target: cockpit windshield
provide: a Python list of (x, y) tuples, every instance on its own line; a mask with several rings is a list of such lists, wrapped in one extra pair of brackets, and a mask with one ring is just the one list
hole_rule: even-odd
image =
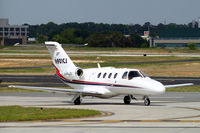
[(136, 77), (144, 77), (137, 71), (130, 71), (128, 75), (128, 79), (130, 80)]
[(143, 76), (144, 77), (148, 77), (144, 72), (140, 71), (140, 72)]

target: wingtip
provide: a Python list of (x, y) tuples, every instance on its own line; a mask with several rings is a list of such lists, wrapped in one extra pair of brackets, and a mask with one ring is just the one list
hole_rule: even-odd
[(10, 85), (7, 87), (11, 88), (16, 87), (14, 85)]

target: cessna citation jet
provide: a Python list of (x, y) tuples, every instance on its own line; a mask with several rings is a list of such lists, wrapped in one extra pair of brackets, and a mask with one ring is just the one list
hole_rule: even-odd
[(81, 104), (82, 98), (86, 96), (90, 96), (102, 98), (109, 98), (120, 95), (124, 95), (124, 103), (130, 105), (131, 99), (135, 99), (135, 95), (143, 97), (144, 103), (146, 106), (150, 105), (150, 100), (148, 96), (161, 94), (165, 93), (166, 88), (194, 85), (192, 83), (172, 85), (164, 85), (161, 83), (152, 79), (141, 71), (136, 69), (119, 68), (121, 69), (110, 67), (101, 67), (98, 63), (98, 68), (94, 68), (84, 69), (76, 66), (69, 57), (59, 43), (50, 41), (44, 43), (49, 50), (56, 72), (56, 76), (65, 83), (75, 89), (64, 89), (56, 88), (42, 87), (22, 86), (18, 86), (12, 85), (8, 87), (42, 90), (52, 91), (65, 92), (74, 95), (72, 102), (76, 105)]

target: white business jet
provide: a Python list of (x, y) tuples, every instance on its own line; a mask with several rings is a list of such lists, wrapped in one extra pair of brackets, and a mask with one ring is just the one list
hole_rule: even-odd
[(42, 87), (22, 86), (18, 86), (12, 85), (8, 87), (42, 90), (64, 92), (74, 94), (72, 101), (75, 105), (81, 104), (82, 98), (86, 96), (92, 96), (102, 98), (109, 98), (120, 95), (124, 95), (124, 103), (130, 105), (131, 99), (135, 99), (134, 95), (138, 95), (143, 97), (144, 103), (146, 106), (150, 105), (150, 100), (148, 96), (161, 94), (165, 93), (166, 88), (194, 85), (191, 83), (184, 84), (168, 85), (164, 85), (161, 83), (152, 79), (145, 74), (141, 71), (137, 69), (118, 68), (108, 67), (101, 67), (98, 63), (98, 68), (94, 68), (84, 69), (76, 66), (69, 57), (59, 43), (50, 41), (44, 43), (49, 51), (54, 65), (56, 69), (56, 76), (65, 83), (75, 89), (64, 89), (56, 88)]

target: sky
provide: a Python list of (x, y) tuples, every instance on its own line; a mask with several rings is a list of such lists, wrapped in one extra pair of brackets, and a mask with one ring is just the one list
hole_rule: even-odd
[(9, 23), (13, 25), (20, 25), (26, 23), (33, 25), (38, 24), (47, 23), (51, 21), (58, 24), (70, 22), (76, 22), (80, 23), (85, 22), (106, 23), (113, 24), (143, 24), (146, 22), (150, 22), (151, 24), (168, 23), (187, 24), (193, 20), (200, 17), (200, 0), (0, 0), (0, 18), (9, 18)]

